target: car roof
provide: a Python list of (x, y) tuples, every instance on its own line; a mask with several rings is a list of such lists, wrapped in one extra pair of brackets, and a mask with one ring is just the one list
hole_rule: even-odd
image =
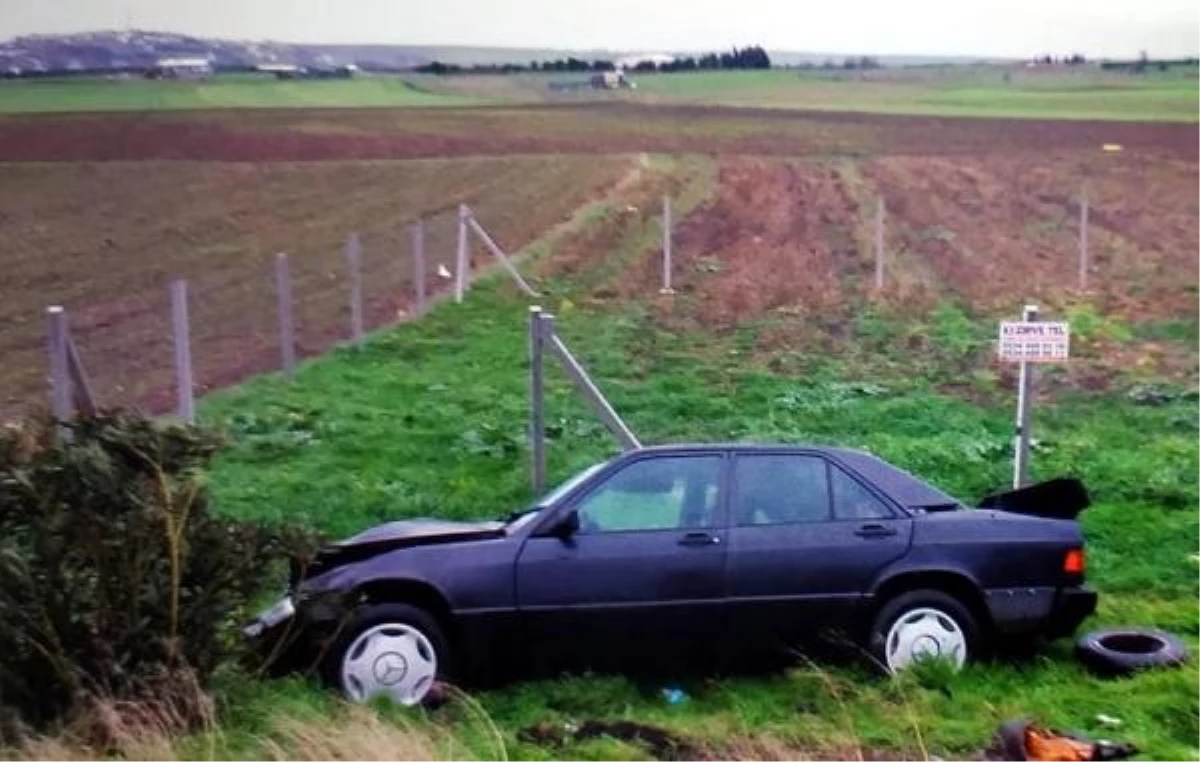
[(723, 452), (761, 453), (774, 452), (799, 452), (824, 454), (853, 470), (906, 508), (915, 510), (962, 505), (960, 501), (918, 477), (864, 450), (824, 445), (791, 443), (732, 442), (728, 443), (693, 443), (646, 446), (635, 452), (684, 453)]

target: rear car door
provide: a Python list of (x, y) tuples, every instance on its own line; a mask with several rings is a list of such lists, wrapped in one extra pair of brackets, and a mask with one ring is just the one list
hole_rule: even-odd
[(878, 571), (907, 552), (911, 537), (911, 520), (890, 505), (886, 497), (818, 452), (744, 452), (734, 457), (730, 493), (730, 519), (728, 565), (729, 615), (738, 636), (787, 643), (808, 639), (824, 630), (851, 626)]
[(690, 642), (698, 635), (720, 638), (726, 537), (721, 488), (727, 458), (719, 454), (654, 454), (625, 464), (554, 515), (573, 510), (579, 517), (580, 529), (569, 537), (531, 535), (518, 557), (516, 570), (517, 596), (524, 631), (545, 655), (564, 649), (591, 662), (603, 662), (605, 656), (623, 657), (623, 651), (662, 644)]

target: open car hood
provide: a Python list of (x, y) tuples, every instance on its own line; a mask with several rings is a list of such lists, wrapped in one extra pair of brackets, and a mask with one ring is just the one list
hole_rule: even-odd
[(1074, 520), (1085, 509), (1090, 505), (1090, 497), (1082, 481), (1076, 478), (1056, 478), (1017, 489), (992, 494), (981, 500), (978, 507), (1047, 518)]

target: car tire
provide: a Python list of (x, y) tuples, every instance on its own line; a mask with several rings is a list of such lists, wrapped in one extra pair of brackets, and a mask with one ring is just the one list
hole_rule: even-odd
[(1116, 628), (1092, 631), (1080, 637), (1076, 643), (1076, 654), (1078, 659), (1094, 672), (1108, 676), (1121, 676), (1147, 669), (1179, 666), (1188, 660), (1188, 650), (1181, 639), (1162, 630), (1142, 628)]
[(342, 629), (327, 657), (324, 670), (326, 680), (351, 702), (362, 703), (384, 698), (405, 706), (422, 704), (439, 694), (437, 687), (450, 673), (451, 656), (448, 642), (436, 618), (425, 610), (408, 604), (381, 603), (359, 606)]
[(885, 602), (876, 614), (868, 640), (868, 650), (871, 657), (885, 672), (893, 674), (921, 658), (940, 655), (950, 659), (958, 668), (974, 657), (979, 641), (979, 628), (975, 618), (960, 600), (944, 592), (930, 589), (922, 589), (902, 593)]

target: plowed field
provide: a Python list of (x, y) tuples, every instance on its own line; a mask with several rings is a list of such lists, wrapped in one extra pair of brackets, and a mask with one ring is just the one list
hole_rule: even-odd
[[(201, 391), (276, 366), (272, 257), (280, 250), (291, 254), (302, 354), (320, 351), (346, 335), (348, 302), (342, 243), (351, 231), (363, 235), (369, 325), (382, 325), (406, 307), (410, 268), (408, 222), (427, 216), (430, 287), (443, 282), (432, 273), (453, 254), (453, 208), (466, 200), (507, 247), (525, 243), (605, 192), (630, 171), (632, 152), (690, 153), (717, 156), (719, 173), (713, 196), (677, 224), (677, 286), (696, 293), (705, 325), (726, 328), (778, 311), (817, 316), (880, 297), (923, 310), (948, 297), (990, 314), (1010, 314), (1028, 299), (1055, 305), (1077, 289), (1078, 197), (1085, 189), (1091, 204), (1089, 294), (1101, 310), (1131, 321), (1194, 319), (1197, 287), (1197, 129), (1196, 125), (931, 118), (617, 103), (563, 107), (85, 115), (0, 118), (0, 342), (3, 415), (44, 399), (44, 307), (66, 303), (86, 363), (105, 402), (167, 404), (172, 393), (166, 283), (172, 276), (191, 279), (195, 363)], [(872, 293), (872, 210), (879, 197), (886, 201), (887, 290)], [(626, 201), (648, 223), (662, 189), (629, 186)], [(658, 264), (648, 260), (612, 277), (639, 284), (655, 283)], [(593, 252), (563, 251), (571, 257), (606, 257), (598, 244)], [(1103, 143), (1121, 144), (1120, 153), (1101, 152)]]
[[(103, 404), (146, 403), (160, 410), (173, 399), (172, 350), (167, 293), (170, 278), (189, 278), (194, 371), (200, 392), (279, 365), (273, 261), (277, 252), (289, 253), (300, 355), (314, 354), (349, 336), (349, 295), (344, 243), (351, 231), (361, 235), (367, 326), (380, 326), (410, 307), (412, 252), (410, 223), (420, 216), (426, 219), (426, 271), (430, 293), (450, 283), (436, 275), (438, 264), (452, 265), (458, 202), (467, 202), (504, 247), (519, 247), (619, 180), (633, 163), (628, 158), (531, 158), (395, 162), (257, 163), (145, 162), (0, 164), (0, 262), (3, 266), (3, 295), (0, 301), (0, 353), (3, 357), (1, 415), (45, 399), (44, 309), (53, 303), (67, 306), (72, 332)], [(482, 263), (483, 250), (476, 245), (473, 257)]]

